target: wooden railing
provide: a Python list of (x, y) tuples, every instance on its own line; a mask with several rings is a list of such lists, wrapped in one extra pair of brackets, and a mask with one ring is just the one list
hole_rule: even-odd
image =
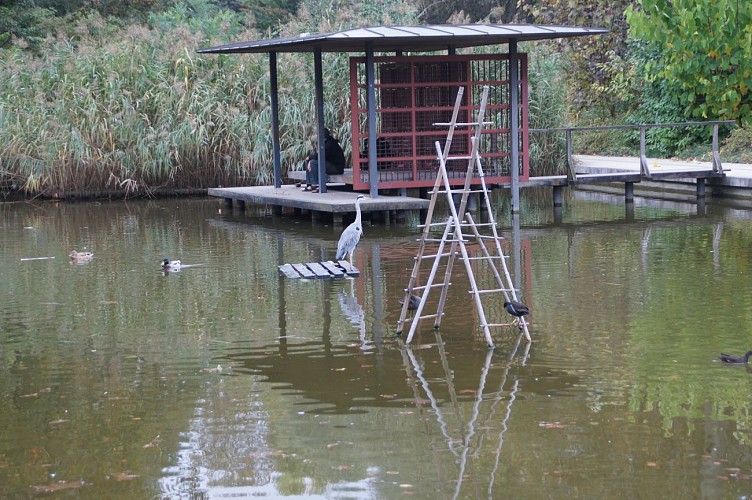
[(537, 129), (529, 129), (530, 133), (565, 132), (567, 153), (568, 179), (571, 183), (576, 181), (576, 173), (573, 155), (573, 149), (572, 132), (607, 130), (640, 130), (640, 172), (643, 177), (649, 178), (651, 174), (648, 165), (646, 154), (646, 130), (650, 128), (704, 126), (713, 126), (712, 143), (712, 166), (713, 172), (721, 176), (723, 172), (719, 149), (718, 131), (720, 125), (733, 125), (737, 122), (732, 120), (720, 121), (689, 122), (629, 125), (594, 126), (582, 127), (572, 127)]

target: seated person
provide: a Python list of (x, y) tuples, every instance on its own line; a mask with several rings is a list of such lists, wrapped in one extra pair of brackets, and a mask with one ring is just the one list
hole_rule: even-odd
[[(326, 174), (330, 175), (343, 174), (346, 165), (346, 161), (344, 153), (337, 139), (332, 136), (329, 130), (325, 127), (324, 132), (324, 140), (326, 168)], [(306, 178), (306, 187), (302, 189), (305, 191), (318, 191), (319, 180), (318, 163), (318, 152), (314, 151), (307, 157)]]

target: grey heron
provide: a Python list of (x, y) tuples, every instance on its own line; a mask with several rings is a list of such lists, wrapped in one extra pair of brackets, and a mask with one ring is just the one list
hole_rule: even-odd
[(351, 267), (352, 265), (353, 253), (361, 237), (363, 230), (362, 228), (360, 202), (367, 197), (363, 195), (358, 195), (355, 202), (356, 212), (356, 217), (354, 222), (349, 225), (342, 233), (339, 240), (337, 248), (336, 259), (339, 260), (343, 259), (345, 255), (349, 255), (349, 260)]

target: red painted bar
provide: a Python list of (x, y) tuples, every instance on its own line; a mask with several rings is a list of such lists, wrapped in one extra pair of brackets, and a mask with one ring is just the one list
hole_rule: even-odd
[[(484, 126), (480, 155), (487, 183), (509, 183), (511, 178), (509, 170), (511, 149), (510, 138), (509, 63), (507, 54), (375, 57), (376, 71), (377, 161), (378, 189), (431, 187), (434, 183), (438, 166), (434, 144), (437, 140), (443, 145), (446, 140), (447, 128), (433, 124), (450, 121), (457, 90), (462, 85), (465, 89), (459, 122), (470, 122), (477, 113), (482, 87), (488, 84), (491, 88), (486, 113), (487, 120), (493, 123)], [(369, 188), (366, 92), (365, 77), (365, 57), (352, 57), (350, 61), (353, 173), (353, 189), (364, 190)], [(526, 54), (520, 54), (519, 88), (520, 104), (520, 181), (529, 180), (527, 64)], [(459, 156), (470, 151), (471, 127), (456, 127), (450, 155)], [(463, 185), (468, 161), (460, 160), (447, 164), (450, 176), (457, 176), (452, 185)]]

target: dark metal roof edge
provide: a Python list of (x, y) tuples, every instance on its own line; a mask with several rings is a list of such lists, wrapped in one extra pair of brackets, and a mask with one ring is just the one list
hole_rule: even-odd
[[(460, 42), (466, 47), (481, 46), (496, 43), (485, 39), (500, 40), (513, 40), (524, 41), (594, 35), (608, 33), (609, 29), (573, 26), (528, 24), (462, 24), (460, 25), (430, 25), (382, 26), (354, 28), (337, 32), (311, 34), (305, 33), (298, 36), (248, 41), (197, 49), (197, 53), (259, 53), (295, 51), (308, 52), (316, 48), (331, 46), (328, 50), (337, 52), (336, 45), (349, 46), (360, 42), (364, 44), (368, 41), (383, 45), (405, 39), (422, 40), (417, 45), (430, 45), (444, 39), (447, 43)], [(405, 32), (404, 36), (389, 36), (377, 31), (381, 28)], [(435, 35), (411, 33), (410, 28), (422, 30), (434, 30), (439, 32)], [(514, 33), (490, 33), (481, 29), (482, 27), (511, 31)], [(462, 29), (477, 32), (472, 34), (464, 33), (460, 34), (452, 33), (452, 29)], [(372, 33), (372, 38), (351, 35), (359, 31)], [(539, 32), (528, 32), (524, 28), (533, 28)], [(343, 47), (343, 52), (350, 52), (354, 49)]]

